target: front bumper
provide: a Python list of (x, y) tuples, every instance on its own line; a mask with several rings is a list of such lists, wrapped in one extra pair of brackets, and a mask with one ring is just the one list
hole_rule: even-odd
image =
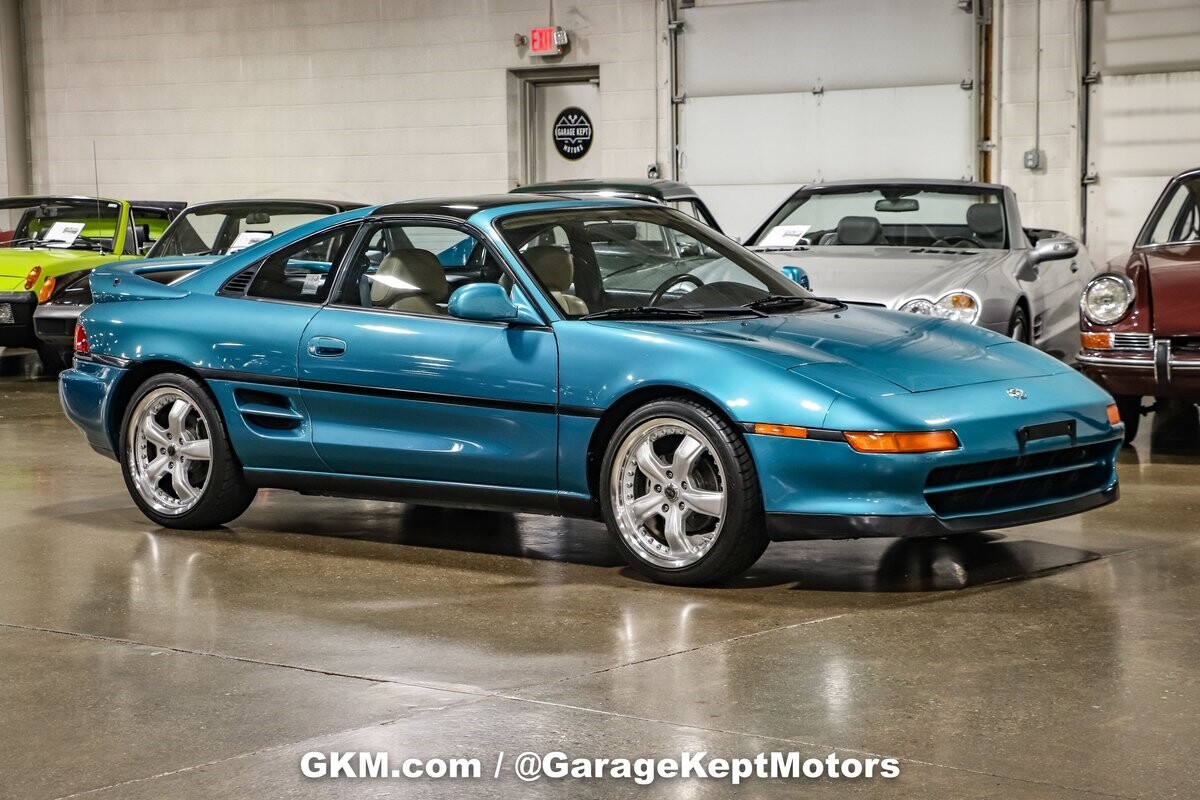
[[(1116, 501), (1118, 494), (1116, 459), (1123, 441), (1124, 425), (1109, 423), (1106, 410), (1112, 398), (1074, 372), (1036, 378), (972, 385), (882, 398), (868, 404), (838, 399), (827, 418), (827, 427), (836, 430), (908, 430), (930, 428), (954, 430), (962, 445), (958, 450), (923, 454), (860, 454), (844, 442), (749, 434), (746, 438), (757, 466), (770, 535), (775, 539), (939, 536), (1040, 522), (1086, 511)], [(1019, 401), (1006, 394), (1009, 388), (1021, 388), (1027, 397)], [(887, 419), (887, 425), (871, 424), (870, 417)]]
[(775, 513), (766, 516), (769, 537), (775, 541), (885, 537), (902, 537), (907, 538), (934, 537), (1011, 527), (1046, 521), (1085, 512), (1115, 502), (1119, 497), (1119, 487), (1114, 479), (1111, 485), (1097, 492), (1067, 500), (1035, 507), (949, 519), (943, 519), (933, 515), (890, 516), (799, 514)]
[(1153, 340), (1147, 335), (1147, 348), (1137, 350), (1083, 350), (1077, 358), (1083, 373), (1114, 395), (1169, 397), (1182, 397), (1200, 400), (1200, 349), (1191, 344), (1199, 337), (1177, 340), (1165, 339)]
[(32, 319), (37, 303), (37, 296), (31, 292), (0, 292), (0, 346), (11, 347), (33, 347), (36, 342)]

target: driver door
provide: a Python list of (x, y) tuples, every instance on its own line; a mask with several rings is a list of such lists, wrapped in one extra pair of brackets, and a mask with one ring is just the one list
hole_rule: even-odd
[[(299, 372), (304, 399), (312, 419), (313, 443), (320, 457), (337, 473), (449, 484), (557, 492), (558, 347), (553, 329), (457, 319), (445, 311), (452, 284), (468, 283), (468, 262), (483, 244), (469, 229), (429, 221), (383, 220), (361, 237), (335, 297), (313, 317), (300, 341)], [(498, 282), (505, 271), (494, 268), (477, 270), (473, 281)]]

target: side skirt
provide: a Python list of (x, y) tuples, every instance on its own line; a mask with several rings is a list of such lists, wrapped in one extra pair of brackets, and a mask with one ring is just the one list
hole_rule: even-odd
[(244, 472), (248, 483), (255, 488), (277, 488), (295, 491), (303, 494), (428, 504), (463, 508), (595, 518), (594, 505), (590, 499), (549, 490), (536, 490), (367, 476), (257, 469), (247, 468)]

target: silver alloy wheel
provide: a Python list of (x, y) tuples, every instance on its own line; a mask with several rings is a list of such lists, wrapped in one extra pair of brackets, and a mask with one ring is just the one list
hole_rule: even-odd
[(133, 483), (142, 499), (158, 513), (169, 516), (179, 516), (191, 510), (201, 499), (211, 475), (212, 461), (210, 426), (196, 403), (183, 391), (174, 387), (164, 386), (153, 390), (141, 398), (131, 416), (127, 432), (127, 466)]
[(618, 530), (625, 544), (640, 558), (660, 568), (680, 569), (696, 563), (711, 550), (722, 530), (728, 498), (727, 484), (716, 450), (706, 435), (692, 425), (675, 418), (659, 417), (640, 424), (625, 437), (614, 457), (609, 489)]

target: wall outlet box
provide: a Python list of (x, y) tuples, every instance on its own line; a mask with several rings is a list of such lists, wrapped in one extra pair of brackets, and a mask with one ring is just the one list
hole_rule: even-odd
[(1041, 151), (1036, 149), (1031, 149), (1024, 152), (1023, 157), (1024, 168), (1032, 170), (1041, 168), (1043, 159)]

